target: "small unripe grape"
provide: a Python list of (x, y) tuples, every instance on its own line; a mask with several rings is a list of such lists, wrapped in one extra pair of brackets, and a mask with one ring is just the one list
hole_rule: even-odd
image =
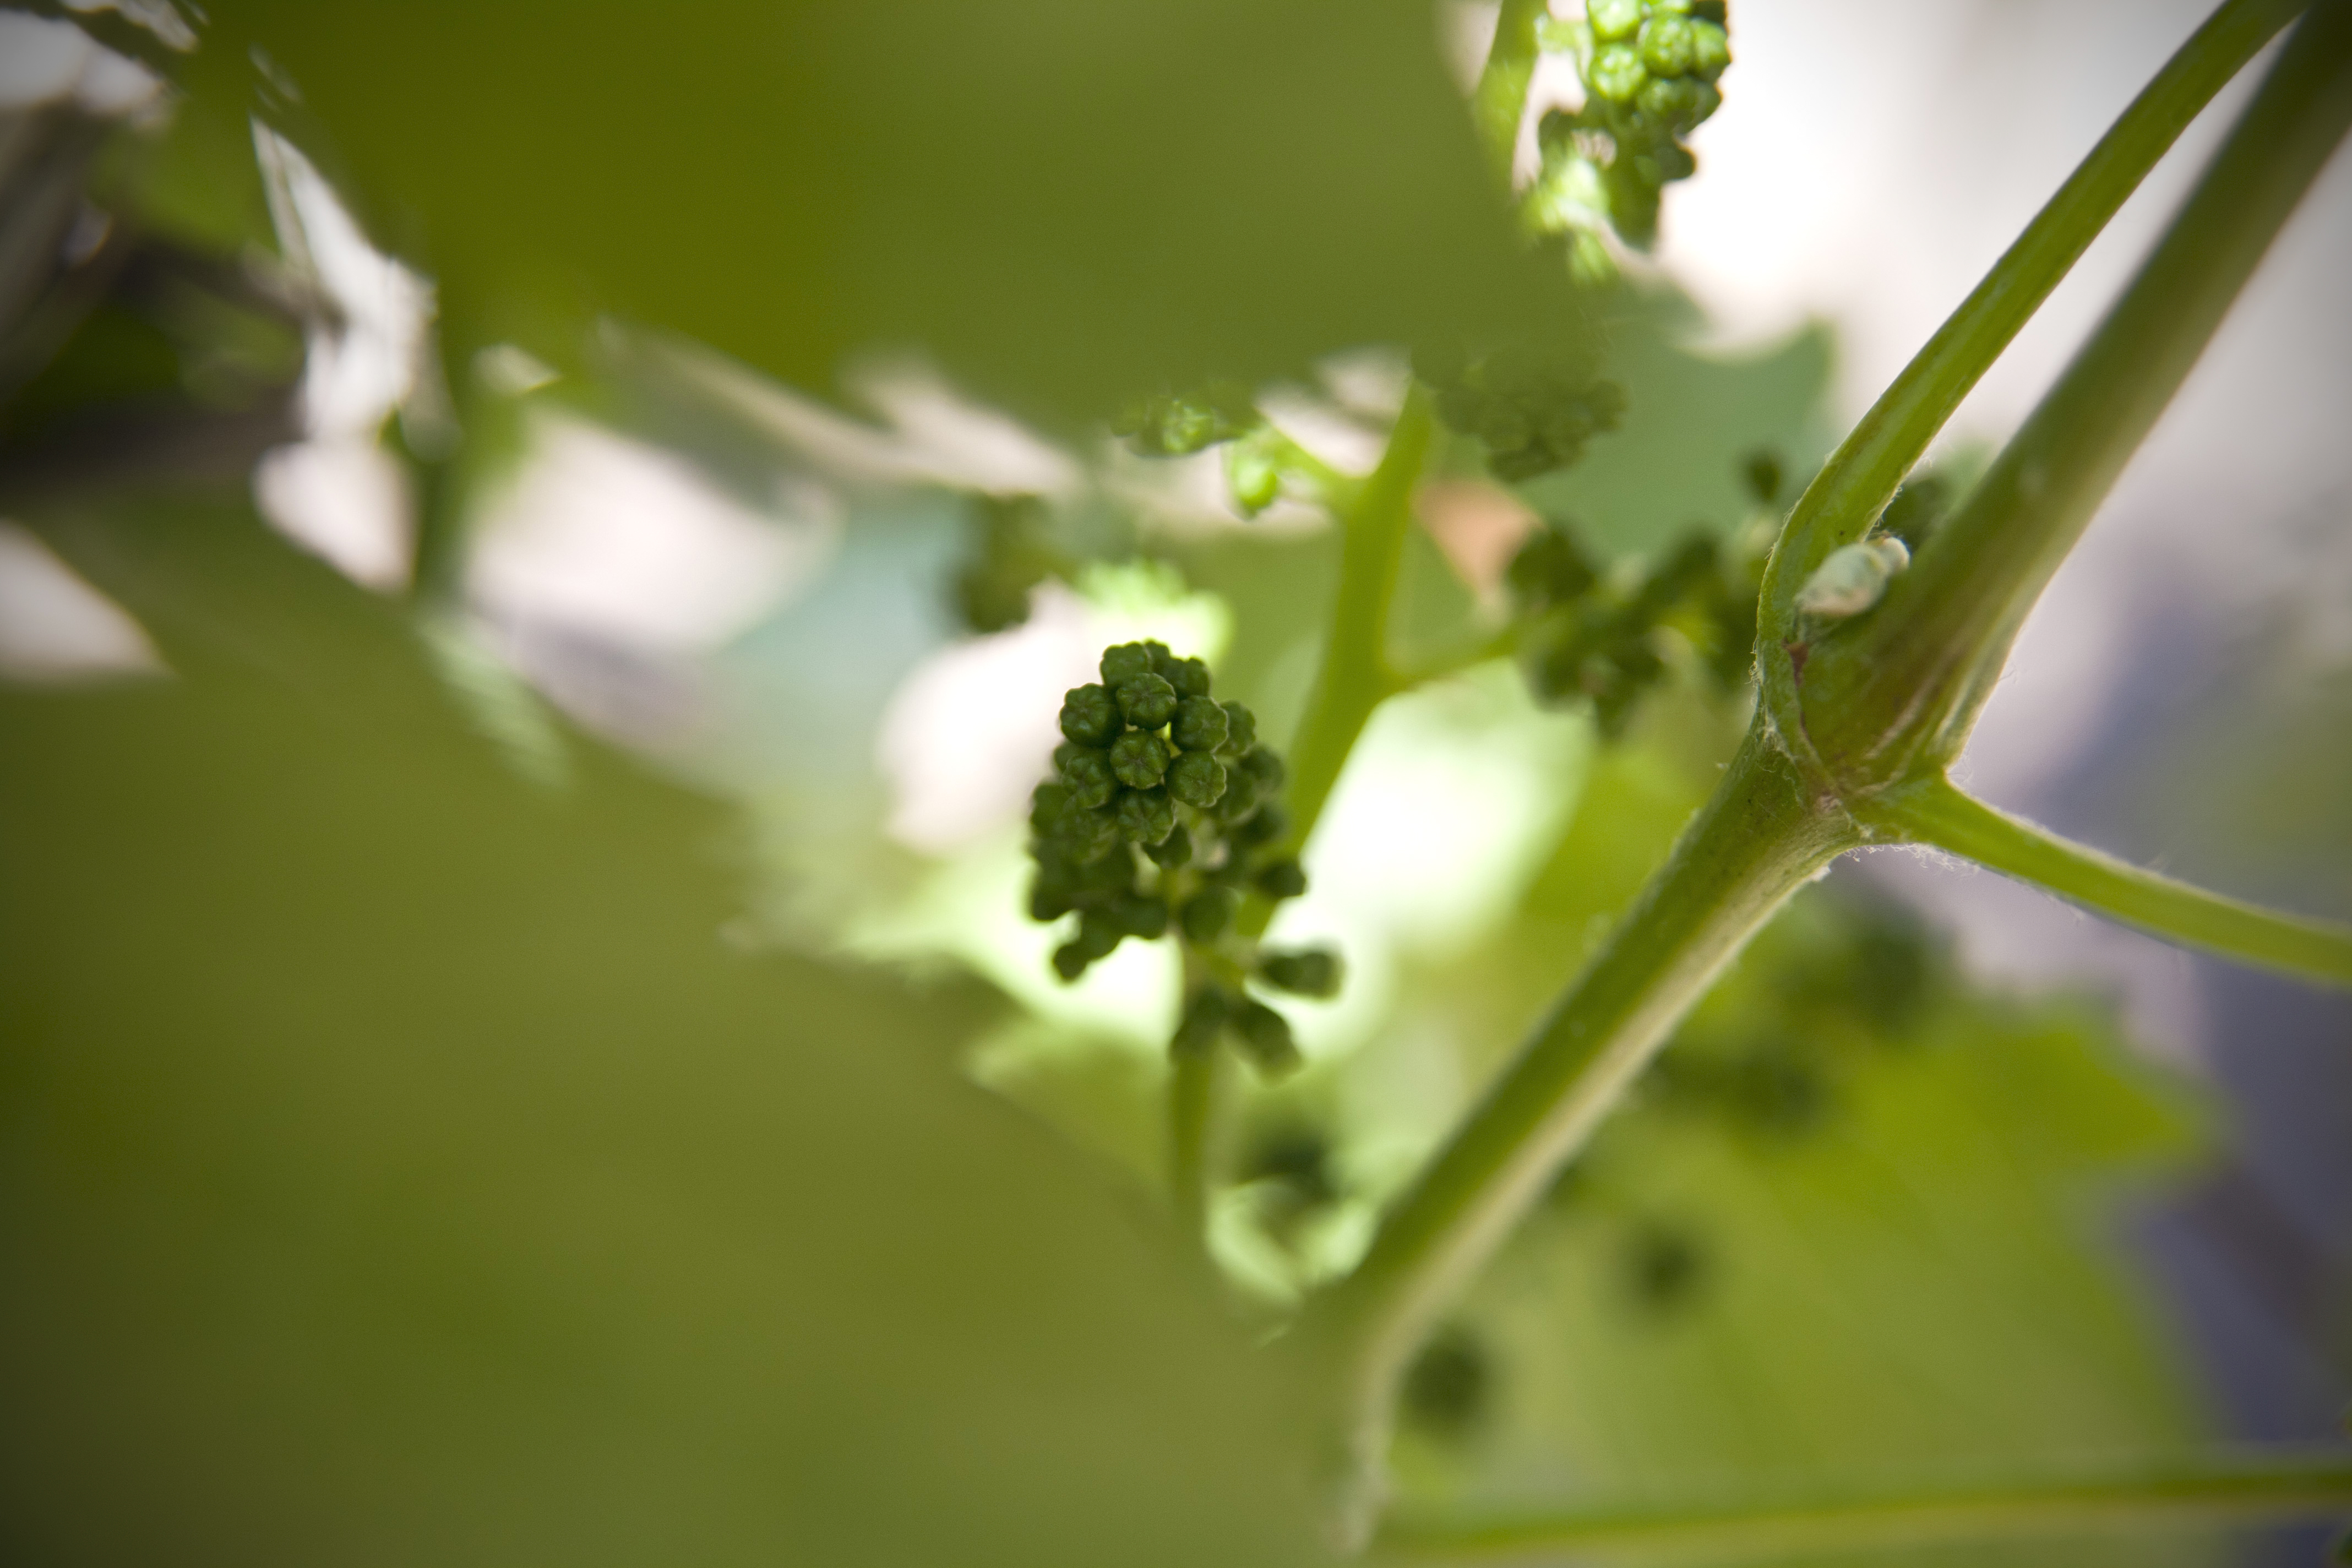
[(1235, 508), (1246, 518), (1254, 518), (1275, 502), (1280, 494), (1281, 471), (1273, 456), (1260, 443), (1245, 441), (1229, 447), (1226, 458), (1226, 478)]
[(1759, 504), (1769, 505), (1778, 499), (1784, 478), (1782, 464), (1776, 452), (1760, 448), (1748, 455), (1743, 465), (1742, 475), (1751, 494)]
[(1224, 766), (1207, 752), (1192, 751), (1181, 753), (1167, 773), (1167, 789), (1178, 801), (1204, 809), (1215, 806), (1228, 787), (1228, 773)]
[(1145, 846), (1145, 854), (1156, 864), (1164, 868), (1171, 869), (1182, 867), (1192, 860), (1193, 847), (1191, 837), (1181, 821), (1171, 830), (1168, 837), (1158, 844)]
[(1616, 42), (1634, 35), (1643, 19), (1644, 8), (1640, 0), (1591, 0), (1586, 8), (1587, 19), (1597, 40), (1605, 43)]
[(1262, 1075), (1271, 1079), (1286, 1076), (1300, 1067), (1302, 1059), (1287, 1020), (1275, 1009), (1256, 1001), (1244, 1001), (1230, 1019), (1244, 1050)]
[(1116, 693), (1118, 709), (1129, 723), (1140, 730), (1155, 730), (1167, 723), (1175, 711), (1178, 699), (1172, 685), (1159, 675), (1144, 673), (1119, 685)]
[(1112, 744), (1108, 754), (1108, 767), (1119, 782), (1134, 789), (1149, 789), (1160, 784), (1166, 773), (1171, 753), (1166, 742), (1159, 734), (1146, 731), (1134, 731), (1120, 735)]
[(1156, 673), (1150, 646), (1140, 641), (1111, 647), (1101, 656), (1099, 668), (1104, 687), (1114, 689), (1140, 676)]
[(1343, 971), (1338, 954), (1327, 950), (1314, 949), (1290, 952), (1266, 952), (1260, 961), (1260, 973), (1268, 984), (1286, 992), (1317, 998), (1330, 998), (1339, 993)]
[(1119, 729), (1119, 710), (1107, 688), (1090, 683), (1072, 689), (1066, 695), (1059, 715), (1060, 730), (1070, 742), (1086, 746), (1106, 746)]
[(1227, 835), (1234, 844), (1243, 848), (1253, 848), (1277, 841), (1287, 833), (1290, 824), (1288, 814), (1277, 804), (1267, 803), (1245, 820), (1233, 826)]
[(1688, 125), (1694, 127), (1706, 121), (1722, 104), (1722, 96), (1718, 89), (1705, 81), (1701, 81), (1696, 90), (1694, 104), (1689, 115)]
[(1171, 1053), (1181, 1056), (1200, 1056), (1212, 1049), (1231, 1012), (1232, 1001), (1228, 994), (1214, 985), (1202, 987), (1188, 999), (1171, 1043)]
[(1231, 728), (1225, 709), (1202, 694), (1184, 697), (1179, 704), (1170, 731), (1176, 745), (1187, 751), (1213, 752), (1225, 743)]
[(1108, 804), (1116, 788), (1117, 779), (1112, 756), (1097, 749), (1069, 747), (1061, 760), (1061, 778), (1069, 802), (1080, 809), (1095, 809)]
[(1092, 961), (1079, 942), (1074, 940), (1056, 948), (1052, 956), (1053, 968), (1065, 983), (1074, 982), (1081, 976)]
[(1168, 837), (1175, 826), (1175, 808), (1164, 788), (1123, 791), (1117, 806), (1117, 829), (1119, 836), (1135, 844), (1157, 845)]
[(1221, 704), (1227, 719), (1227, 734), (1223, 749), (1236, 752), (1246, 751), (1255, 741), (1255, 722), (1253, 711), (1240, 701), (1227, 701)]
[(1214, 942), (1230, 925), (1235, 905), (1234, 898), (1228, 890), (1213, 887), (1202, 890), (1186, 902), (1179, 913), (1179, 925), (1184, 938), (1197, 945), (1205, 945)]
[(1108, 910), (1109, 918), (1124, 935), (1148, 941), (1157, 941), (1165, 934), (1170, 921), (1167, 904), (1159, 899), (1131, 894), (1116, 901)]
[(1271, 795), (1281, 788), (1286, 777), (1286, 770), (1278, 755), (1265, 746), (1255, 746), (1239, 759), (1237, 768), (1256, 779), (1262, 795)]
[(1270, 862), (1259, 869), (1255, 877), (1256, 887), (1268, 897), (1278, 900), (1298, 897), (1307, 890), (1307, 879), (1297, 859), (1286, 857)]
[(1678, 77), (1689, 70), (1693, 62), (1692, 24), (1684, 17), (1669, 15), (1654, 15), (1639, 30), (1638, 44), (1643, 66), (1655, 77)]
[(1597, 50), (1591, 68), (1590, 85), (1593, 92), (1606, 100), (1621, 103), (1631, 101), (1637, 96), (1648, 77), (1641, 56), (1634, 47), (1620, 42)]
[(1695, 20), (1688, 25), (1691, 37), (1689, 71), (1710, 84), (1732, 61), (1726, 29), (1713, 21)]

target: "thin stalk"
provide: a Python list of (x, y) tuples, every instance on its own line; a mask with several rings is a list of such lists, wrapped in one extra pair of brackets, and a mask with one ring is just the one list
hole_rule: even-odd
[(1895, 1492), (1741, 1500), (1713, 1505), (1582, 1509), (1559, 1513), (1402, 1520), (1382, 1533), (1383, 1556), (1413, 1561), (1465, 1562), (1592, 1553), (1618, 1562), (1728, 1564), (1855, 1551), (1901, 1551), (2111, 1531), (2144, 1531), (2200, 1526), (2273, 1524), (2352, 1515), (2352, 1457), (2340, 1449), (2058, 1476), (2031, 1476), (2002, 1482)]
[[(1293, 820), (1286, 841), (1293, 849), (1305, 844), (1372, 710), (1402, 686), (1387, 658), (1388, 627), (1406, 532), (1412, 521), (1411, 500), (1429, 453), (1434, 426), (1429, 394), (1417, 384), (1409, 391), (1378, 468), (1360, 486), (1340, 516), (1342, 544), (1340, 575), (1317, 682), (1293, 748), (1284, 800)], [(1244, 936), (1261, 935), (1273, 912), (1270, 903), (1254, 898), (1239, 915), (1238, 926)]]
[(1211, 1190), (1209, 1146), (1217, 1088), (1219, 1052), (1204, 1050), (1175, 1054), (1172, 1061), (1169, 1103), (1170, 1123), (1171, 1188), (1179, 1235), (1196, 1242), (1205, 1239), (1208, 1197)]
[(2247, 963), (2338, 985), (2352, 986), (2352, 927), (2279, 913), (2172, 880), (2088, 847), (2068, 842), (2026, 821), (2009, 816), (1938, 779), (1890, 793), (1874, 805), (1869, 816), (1917, 842), (1941, 848), (2168, 940), (2220, 952)]
[(1767, 568), (1758, 649), (1766, 704), (1788, 742), (1803, 755), (1804, 736), (1797, 717), (1797, 676), (1789, 647), (1796, 635), (1795, 595), (1832, 550), (1862, 537), (1958, 405), (2189, 124), (2259, 49), (2305, 7), (2301, 0), (2228, 0), (2169, 59), (1980, 282), (1865, 414), (1798, 501)]
[(1493, 169), (1505, 191), (1511, 188), (1519, 129), (1524, 117), (1527, 96), (1539, 53), (1538, 26), (1549, 11), (1547, 0), (1504, 0), (1488, 55), (1474, 95), (1473, 119)]
[(1794, 890), (1859, 837), (1843, 815), (1823, 811), (1759, 728), (1749, 735), (1717, 791), (1623, 921), (1418, 1181), (1388, 1213), (1360, 1268), (1312, 1307), (1302, 1342), (1309, 1354), (1327, 1358), (1344, 1392), (1349, 1488), (1341, 1508), (1359, 1532), (1386, 1441), (1395, 1380), (1433, 1320), (1482, 1267), (1561, 1165), (1581, 1147), (1715, 975)]

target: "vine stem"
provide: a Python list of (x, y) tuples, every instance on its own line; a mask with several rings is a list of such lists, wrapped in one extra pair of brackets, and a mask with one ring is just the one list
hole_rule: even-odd
[[(1811, 675), (1799, 707), (1792, 664), (1770, 595), (1794, 596), (1789, 564), (1842, 527), (1858, 533), (1953, 407), (2178, 133), (2294, 7), (2231, 0), (2173, 59), (1903, 377), (1807, 491), (1777, 549), (1759, 642), (1767, 700), (1720, 786), (1612, 934), (1462, 1125), (1383, 1218), (1359, 1268), (1310, 1305), (1297, 1339), (1299, 1352), (1336, 1392), (1337, 1539), (1354, 1545), (1370, 1538), (1395, 1387), (1407, 1359), (1562, 1163), (1573, 1156), (1718, 971), (1799, 886), (1871, 832), (1855, 815), (1875, 795), (1926, 776), (1926, 770), (1856, 778), (1824, 766), (1805, 734), (1808, 716), (1822, 714)], [(2347, 6), (2331, 0), (2290, 45), (2221, 153), (2253, 193), (2237, 205), (2204, 200), (2210, 174), (2158, 247), (2158, 258), (2183, 258), (2181, 280), (2200, 307), (2178, 331), (2202, 345), (2207, 297), (2233, 295), (2312, 172), (2315, 127), (2332, 114), (2336, 37)], [(1864, 752), (1921, 723), (1923, 698), (1881, 685), (1870, 703), (1825, 708), (1832, 722), (1852, 721)], [(2179, 239), (2235, 212), (2257, 231), (2221, 243)], [(1950, 523), (1921, 554), (1924, 568), (1965, 531)], [(2157, 354), (2169, 366), (2176, 330), (2156, 321)], [(2071, 476), (2043, 468), (2038, 485), (2071, 484)], [(2145, 390), (2108, 387), (2137, 411)], [(1870, 621), (1891, 626), (1892, 593)], [(1850, 651), (1866, 645), (1866, 635), (1839, 638)], [(1900, 584), (1936, 574), (1917, 566)]]
[(1498, 14), (1496, 32), (1473, 99), (1473, 118), (1490, 163), (1505, 192), (1511, 188), (1520, 125), (1524, 118), (1527, 98), (1539, 54), (1538, 25), (1548, 13), (1548, 0), (1505, 0)]
[(1564, 1553), (1605, 1553), (1613, 1561), (1729, 1564), (1859, 1550), (1900, 1551), (2102, 1531), (2230, 1523), (2278, 1523), (2352, 1514), (2352, 1457), (2336, 1449), (2089, 1472), (2032, 1475), (1997, 1481), (1858, 1494), (1750, 1498), (1715, 1504), (1585, 1509), (1559, 1513), (1408, 1518), (1382, 1531), (1383, 1558), (1419, 1562), (1470, 1562)]
[(2169, 59), (1982, 279), (1863, 416), (1798, 501), (1769, 562), (1761, 596), (1759, 654), (1764, 701), (1787, 743), (1802, 751), (1806, 743), (1798, 714), (1797, 668), (1789, 651), (1796, 635), (1795, 595), (1832, 550), (1862, 537), (1958, 405), (2188, 125), (2261, 47), (2305, 7), (2301, 0), (2228, 0)]
[[(1406, 686), (1387, 658), (1388, 628), (1406, 533), (1412, 521), (1412, 499), (1434, 440), (1434, 417), (1429, 393), (1416, 382), (1409, 390), (1380, 462), (1341, 508), (1341, 565), (1332, 616), (1313, 693), (1295, 740), (1284, 800), (1293, 820), (1285, 843), (1293, 852), (1305, 845), (1373, 710)], [(1245, 937), (1261, 936), (1273, 913), (1272, 903), (1254, 897), (1238, 916), (1237, 927)]]
[(1720, 786), (1624, 920), (1419, 1179), (1389, 1212), (1359, 1268), (1309, 1306), (1299, 1344), (1340, 1387), (1339, 1535), (1346, 1542), (1364, 1540), (1379, 1503), (1377, 1480), (1388, 1438), (1391, 1392), (1404, 1364), (1438, 1315), (1460, 1292), (1559, 1167), (1614, 1106), (1687, 1008), (1752, 934), (1802, 883), (1862, 838), (1850, 820), (1810, 792), (1760, 728), (1753, 728)]
[(1910, 839), (1950, 852), (2157, 935), (2294, 974), (2352, 987), (2352, 927), (2282, 914), (2181, 883), (2060, 837), (1978, 800), (1939, 778), (1883, 795), (1870, 809), (1870, 817)]

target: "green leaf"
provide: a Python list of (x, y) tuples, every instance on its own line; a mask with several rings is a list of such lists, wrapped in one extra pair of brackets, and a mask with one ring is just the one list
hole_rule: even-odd
[(625, 5), (366, 0), (330, 7), (245, 0), (224, 5), (190, 68), (200, 112), (239, 120), (255, 100), (247, 51), (258, 45), (302, 94), (299, 109), (272, 97), (269, 115), (330, 167), (440, 279), (458, 349), (542, 325), (539, 353), (569, 351), (548, 328), (612, 310), (687, 331), (805, 387), (827, 388), (843, 354), (872, 344), (928, 346), (981, 390), (1051, 412), (1104, 415), (1133, 395), (1230, 376), (1250, 384), (1355, 343), (1524, 331), (1567, 284), (1521, 248), (1481, 169), (1465, 106), (1445, 79), (1426, 6), (1319, 0), (1204, 0), (1140, 6), (1040, 0), (1016, 5), (718, 4), (656, 16)]
[(48, 527), (77, 565), (141, 614), (178, 678), (89, 693), (0, 692), (0, 1385), (7, 1389), (0, 1504), (23, 1560), (496, 1563), (1262, 1563), (1311, 1556), (1287, 1462), (1299, 1447), (1285, 1390), (1149, 1218), (1076, 1155), (949, 1069), (982, 1015), (968, 1002), (726, 940), (738, 909), (722, 815), (575, 737), (568, 787), (518, 781), (454, 717), (400, 619), (276, 544), (247, 514), (181, 509)]

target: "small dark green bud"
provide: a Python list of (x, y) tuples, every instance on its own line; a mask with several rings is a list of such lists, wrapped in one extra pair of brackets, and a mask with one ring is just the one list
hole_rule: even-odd
[(1117, 782), (1112, 757), (1099, 750), (1072, 746), (1064, 748), (1064, 753), (1057, 758), (1067, 800), (1080, 809), (1094, 809), (1108, 805), (1115, 792)]
[(1066, 983), (1075, 982), (1081, 976), (1092, 961), (1079, 942), (1074, 940), (1057, 947), (1052, 956), (1053, 966), (1059, 977)]
[(1206, 699), (1211, 687), (1211, 673), (1203, 661), (1192, 658), (1178, 658), (1172, 657), (1162, 661), (1155, 672), (1169, 681), (1180, 699)]
[(1688, 25), (1691, 38), (1689, 71), (1711, 84), (1732, 61), (1727, 32), (1717, 20), (1695, 20)]
[(1170, 758), (1170, 749), (1161, 736), (1145, 730), (1123, 733), (1111, 745), (1108, 757), (1108, 769), (1119, 782), (1133, 789), (1149, 789), (1160, 784), (1166, 773)]
[(1090, 684), (1073, 689), (1066, 695), (1059, 715), (1060, 730), (1069, 741), (1079, 745), (1096, 747), (1107, 745), (1119, 730), (1119, 710), (1106, 687)]
[(1268, 984), (1279, 989), (1297, 994), (1326, 999), (1337, 995), (1341, 984), (1342, 968), (1339, 955), (1328, 950), (1313, 949), (1291, 952), (1266, 952), (1260, 960), (1260, 973)]
[(1225, 794), (1229, 781), (1226, 768), (1206, 751), (1190, 751), (1181, 753), (1167, 772), (1167, 789), (1179, 801), (1202, 809), (1213, 807)]
[(1647, 77), (1641, 55), (1634, 47), (1625, 44), (1614, 44), (1597, 49), (1589, 74), (1589, 84), (1594, 93), (1602, 99), (1616, 103), (1629, 102), (1637, 96)]
[(1118, 946), (1126, 934), (1119, 922), (1106, 910), (1090, 909), (1084, 911), (1076, 942), (1091, 962), (1108, 956)]
[(1165, 934), (1169, 922), (1169, 910), (1165, 902), (1158, 899), (1138, 894), (1131, 894), (1116, 901), (1108, 910), (1109, 917), (1123, 935), (1147, 941), (1158, 940)]
[(1068, 847), (1074, 859), (1083, 862), (1096, 859), (1118, 842), (1118, 833), (1117, 819), (1108, 809), (1066, 809), (1055, 826), (1055, 833)]
[(1693, 79), (1680, 76), (1654, 78), (1643, 89), (1639, 100), (1640, 109), (1661, 124), (1680, 130), (1691, 124), (1704, 86)]
[(1225, 991), (1213, 985), (1202, 987), (1188, 999), (1171, 1043), (1171, 1053), (1181, 1056), (1200, 1056), (1212, 1049), (1232, 1010), (1232, 999)]
[(1177, 708), (1171, 732), (1176, 745), (1187, 751), (1213, 752), (1225, 743), (1231, 728), (1228, 715), (1222, 706), (1202, 694), (1182, 698)]
[(1633, 36), (1643, 19), (1644, 8), (1641, 0), (1591, 0), (1586, 8), (1587, 18), (1596, 39), (1603, 43), (1613, 43)]
[(1075, 907), (1067, 881), (1061, 877), (1042, 873), (1033, 882), (1028, 907), (1031, 919), (1043, 923), (1056, 920), (1068, 913)]
[(1155, 672), (1150, 647), (1146, 643), (1138, 642), (1114, 646), (1107, 649), (1101, 657), (1099, 668), (1104, 687), (1114, 689), (1140, 676)]
[(1180, 822), (1171, 830), (1168, 837), (1157, 844), (1145, 846), (1145, 853), (1154, 863), (1164, 868), (1172, 869), (1187, 865), (1192, 858), (1192, 842), (1184, 826)]
[(1760, 448), (1752, 452), (1744, 459), (1741, 475), (1751, 495), (1759, 504), (1769, 506), (1778, 499), (1784, 478), (1782, 463), (1778, 454), (1769, 449)]
[(1261, 795), (1270, 796), (1281, 788), (1286, 776), (1286, 769), (1279, 757), (1270, 748), (1256, 745), (1242, 755), (1237, 764), (1238, 769), (1248, 773), (1256, 780)]
[(1214, 887), (1205, 889), (1190, 899), (1179, 912), (1180, 930), (1186, 940), (1197, 945), (1206, 945), (1217, 940), (1229, 927), (1235, 907), (1235, 900), (1230, 891)]
[(1257, 871), (1255, 880), (1259, 889), (1269, 897), (1277, 900), (1295, 898), (1304, 894), (1307, 885), (1303, 869), (1297, 859), (1286, 857), (1271, 861)]
[(1263, 792), (1256, 776), (1237, 764), (1226, 770), (1226, 788), (1213, 808), (1220, 822), (1231, 824), (1243, 820), (1257, 808)]
[(1128, 841), (1147, 846), (1159, 844), (1170, 836), (1176, 825), (1174, 805), (1164, 789), (1123, 791), (1117, 806), (1117, 832)]
[(1248, 749), (1255, 742), (1255, 724), (1253, 711), (1238, 700), (1221, 703), (1227, 718), (1227, 736), (1223, 749), (1238, 752)]
[(1118, 710), (1129, 723), (1141, 730), (1155, 730), (1167, 723), (1175, 712), (1179, 698), (1171, 683), (1158, 675), (1145, 673), (1122, 683), (1117, 689)]
[(1069, 800), (1070, 791), (1063, 784), (1049, 782), (1039, 784), (1033, 793), (1029, 823), (1033, 833), (1042, 835), (1048, 831), (1060, 817)]
[(1670, 15), (1653, 15), (1640, 28), (1637, 40), (1643, 64), (1654, 77), (1678, 77), (1690, 70), (1694, 62), (1693, 26), (1685, 17)]
[(1525, 609), (1541, 609), (1575, 601), (1596, 584), (1598, 574), (1571, 537), (1559, 526), (1545, 524), (1531, 533), (1514, 557), (1507, 572), (1507, 581), (1515, 597)]
[(1253, 848), (1276, 842), (1286, 834), (1290, 826), (1289, 815), (1277, 804), (1268, 803), (1243, 822), (1233, 826), (1228, 836), (1234, 844), (1244, 848)]
[(1302, 1058), (1286, 1018), (1271, 1007), (1253, 1000), (1244, 1002), (1230, 1019), (1244, 1050), (1263, 1077), (1272, 1079), (1286, 1077), (1301, 1066)]

